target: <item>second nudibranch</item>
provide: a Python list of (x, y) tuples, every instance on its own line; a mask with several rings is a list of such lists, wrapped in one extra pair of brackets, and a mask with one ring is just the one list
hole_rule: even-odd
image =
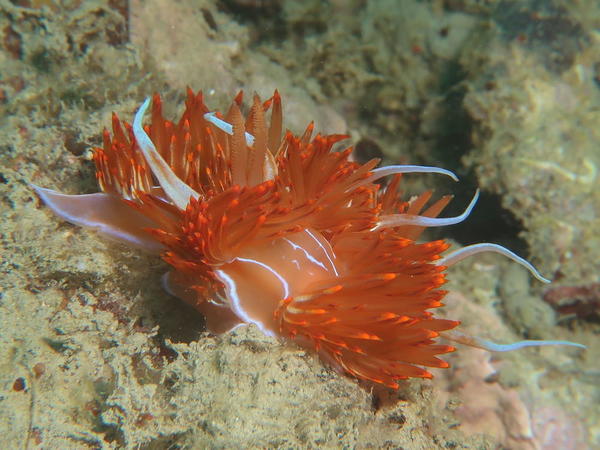
[[(453, 351), (455, 347), (437, 342), (438, 337), (494, 351), (504, 351), (532, 345), (581, 345), (563, 341), (524, 341), (504, 346), (452, 331), (460, 322), (435, 317), (431, 310), (442, 306), (446, 268), (471, 255), (483, 252), (497, 252), (526, 267), (539, 280), (547, 282), (531, 264), (498, 244), (475, 244), (444, 255), (449, 246), (444, 240), (421, 243), (416, 242), (424, 228), (456, 224), (466, 219), (477, 201), (477, 191), (464, 213), (456, 217), (437, 218), (452, 197), (444, 196), (426, 208), (432, 195), (430, 191), (404, 202), (398, 190), (401, 174), (436, 173), (458, 180), (452, 172), (436, 167), (402, 165), (378, 167), (375, 159), (361, 165), (349, 159), (351, 149), (332, 151), (344, 135), (312, 136), (312, 123), (301, 136), (282, 132), (282, 107), (278, 93), (263, 104), (256, 95), (247, 118), (241, 114), (242, 95), (237, 96), (225, 117), (208, 110), (201, 95), (188, 91), (186, 110), (177, 125), (163, 118), (160, 97), (154, 96), (151, 127), (143, 127), (142, 121), (151, 99), (142, 103), (131, 126), (113, 116), (113, 136), (105, 130), (103, 147), (95, 150), (94, 156), (101, 193), (74, 196), (36, 187), (38, 194), (53, 211), (69, 222), (95, 229), (115, 239), (160, 254), (173, 268), (164, 278), (165, 288), (205, 314), (209, 331), (224, 332), (243, 323), (253, 323), (266, 334), (291, 339), (318, 352), (321, 357), (336, 368), (354, 376), (397, 388), (399, 379), (432, 376), (424, 367), (449, 367), (438, 355)], [(385, 189), (375, 182), (392, 174), (392, 179)], [(270, 109), (272, 117), (268, 126), (265, 116)]]

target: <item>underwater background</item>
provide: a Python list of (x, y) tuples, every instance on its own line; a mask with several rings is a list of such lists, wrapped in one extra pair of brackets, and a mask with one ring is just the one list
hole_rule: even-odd
[[(205, 448), (440, 448), (577, 449), (600, 448), (600, 258), (600, 192), (597, 168), (600, 163), (600, 2), (557, 0), (394, 0), (267, 1), (263, 0), (112, 0), (104, 1), (0, 0), (0, 194), (1, 198), (0, 361), (0, 443), (2, 448), (129, 448), (152, 449)], [(430, 188), (456, 195), (445, 216), (461, 211), (478, 186), (483, 196), (467, 222), (430, 233), (428, 237), (447, 238), (456, 246), (485, 241), (502, 244), (531, 260), (554, 283), (542, 286), (521, 267), (494, 255), (479, 256), (450, 269), (445, 315), (461, 320), (463, 331), (500, 342), (528, 339), (563, 339), (586, 344), (586, 351), (562, 347), (528, 349), (497, 355), (463, 346), (447, 358), (453, 368), (434, 370), (434, 380), (408, 380), (396, 392), (336, 374), (308, 352), (265, 336), (252, 326), (217, 337), (205, 333), (203, 316), (162, 290), (161, 279), (165, 263), (58, 220), (34, 195), (29, 182), (72, 194), (97, 192), (90, 149), (102, 144), (102, 129), (110, 126), (112, 111), (129, 122), (143, 98), (157, 91), (163, 96), (166, 117), (177, 118), (183, 107), (186, 86), (204, 91), (207, 104), (222, 111), (240, 89), (268, 98), (276, 87), (284, 99), (284, 125), (299, 134), (314, 119), (318, 132), (350, 134), (357, 161), (378, 157), (390, 164), (424, 164), (454, 170), (462, 180), (458, 183), (425, 176), (407, 177), (405, 190), (408, 195)]]

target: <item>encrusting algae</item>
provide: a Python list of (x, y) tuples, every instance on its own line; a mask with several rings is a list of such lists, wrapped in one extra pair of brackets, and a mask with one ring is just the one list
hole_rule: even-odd
[[(263, 104), (256, 95), (247, 118), (241, 114), (242, 94), (237, 95), (225, 117), (209, 111), (201, 95), (188, 90), (186, 109), (176, 125), (162, 117), (160, 96), (154, 95), (150, 126), (142, 127), (143, 116), (150, 103), (149, 99), (140, 107), (132, 126), (113, 115), (112, 134), (105, 130), (103, 148), (95, 148), (94, 157), (101, 193), (71, 196), (35, 186), (39, 195), (57, 215), (75, 224), (93, 228), (113, 238), (158, 254), (173, 268), (164, 278), (165, 288), (205, 314), (209, 330), (218, 334), (244, 323), (255, 323), (265, 334), (284, 337), (317, 351), (324, 361), (353, 376), (397, 389), (399, 380), (411, 377), (431, 378), (430, 372), (422, 367), (446, 368), (448, 364), (437, 356), (456, 350), (453, 346), (437, 342), (439, 337), (500, 352), (531, 345), (559, 344), (583, 346), (563, 341), (526, 341), (502, 346), (451, 331), (460, 322), (435, 317), (431, 310), (442, 306), (446, 268), (470, 255), (491, 250), (504, 255), (527, 267), (537, 278), (546, 281), (528, 262), (497, 244), (475, 244), (441, 257), (450, 245), (443, 240), (421, 243), (415, 242), (426, 227), (451, 225), (466, 220), (478, 197), (477, 192), (464, 213), (457, 217), (437, 218), (452, 197), (447, 195), (427, 206), (433, 192), (427, 191), (409, 201), (402, 200), (398, 188), (403, 173), (439, 173), (457, 179), (453, 173), (436, 167), (402, 165), (377, 168), (377, 158), (362, 165), (350, 159), (352, 148), (336, 152), (333, 147), (347, 136), (313, 134), (312, 123), (301, 136), (283, 133), (281, 99), (277, 92)], [(375, 181), (393, 174), (386, 188)]]

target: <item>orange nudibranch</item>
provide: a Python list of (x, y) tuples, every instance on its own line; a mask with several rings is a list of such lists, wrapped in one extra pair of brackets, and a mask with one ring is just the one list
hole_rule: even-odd
[[(438, 342), (438, 336), (488, 349), (494, 343), (447, 333), (460, 322), (436, 317), (431, 310), (442, 306), (446, 268), (467, 256), (484, 251), (498, 252), (526, 266), (536, 277), (545, 281), (528, 262), (496, 244), (476, 244), (442, 257), (449, 246), (444, 240), (421, 243), (416, 242), (425, 227), (450, 225), (466, 219), (477, 199), (478, 193), (461, 216), (437, 218), (452, 197), (446, 195), (429, 205), (430, 191), (404, 202), (398, 190), (402, 173), (438, 173), (457, 179), (453, 173), (436, 167), (402, 165), (379, 167), (376, 158), (362, 165), (350, 159), (351, 148), (335, 152), (333, 146), (347, 136), (313, 134), (312, 123), (300, 137), (283, 131), (281, 99), (277, 91), (264, 104), (256, 95), (246, 117), (242, 113), (242, 94), (237, 96), (225, 116), (209, 111), (201, 94), (188, 90), (185, 112), (177, 124), (163, 118), (160, 96), (153, 97), (150, 126), (141, 125), (150, 100), (143, 103), (131, 125), (113, 115), (112, 134), (105, 130), (103, 147), (94, 149), (96, 174), (102, 193), (75, 196), (35, 187), (40, 196), (60, 217), (78, 225), (93, 228), (113, 238), (159, 254), (173, 269), (163, 278), (166, 289), (204, 313), (209, 331), (225, 332), (242, 323), (253, 323), (268, 335), (289, 338), (314, 351), (334, 367), (356, 377), (397, 388), (399, 380), (411, 377), (431, 378), (425, 367), (444, 368), (449, 365), (437, 356), (453, 351), (455, 347)], [(525, 341), (511, 346), (497, 346), (494, 350), (506, 350), (533, 344)], [(393, 174), (385, 188), (375, 181)]]

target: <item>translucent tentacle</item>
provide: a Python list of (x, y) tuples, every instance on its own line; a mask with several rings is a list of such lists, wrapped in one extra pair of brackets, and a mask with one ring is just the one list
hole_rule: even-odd
[(479, 190), (477, 190), (473, 198), (463, 213), (459, 216), (446, 218), (434, 218), (417, 215), (403, 214), (398, 214), (382, 215), (377, 224), (372, 230), (373, 231), (383, 228), (390, 228), (407, 225), (425, 227), (433, 227), (453, 225), (463, 221), (468, 217), (475, 205), (479, 197)]
[(429, 166), (407, 165), (393, 165), (372, 169), (369, 176), (357, 182), (349, 187), (346, 192), (361, 186), (366, 185), (387, 176), (397, 174), (420, 173), (433, 173), (446, 175), (450, 177), (455, 181), (458, 181), (458, 177), (452, 172), (448, 170), (436, 167)]
[(139, 147), (143, 154), (154, 175), (163, 189), (166, 195), (178, 209), (185, 210), (191, 198), (197, 199), (201, 196), (180, 179), (173, 171), (158, 152), (149, 136), (144, 130), (142, 124), (143, 117), (150, 103), (150, 97), (148, 97), (140, 107), (135, 116), (133, 124), (133, 131)]
[(436, 262), (439, 266), (451, 266), (464, 259), (479, 253), (492, 252), (500, 254), (516, 262), (524, 267), (538, 280), (545, 283), (550, 283), (550, 280), (542, 276), (534, 266), (526, 260), (500, 245), (491, 243), (480, 243), (478, 244), (470, 245), (457, 250), (445, 256)]
[(509, 344), (499, 344), (476, 337), (455, 331), (441, 333), (441, 336), (451, 341), (493, 352), (506, 352), (528, 347), (535, 347), (556, 345), (569, 346), (585, 349), (587, 348), (585, 345), (569, 341), (557, 340), (524, 340)]
[(392, 165), (378, 168), (371, 170), (371, 175), (366, 179), (365, 183), (369, 183), (386, 176), (395, 174), (418, 173), (433, 173), (447, 175), (455, 181), (458, 181), (458, 177), (451, 171), (446, 169), (430, 166), (408, 165)]

